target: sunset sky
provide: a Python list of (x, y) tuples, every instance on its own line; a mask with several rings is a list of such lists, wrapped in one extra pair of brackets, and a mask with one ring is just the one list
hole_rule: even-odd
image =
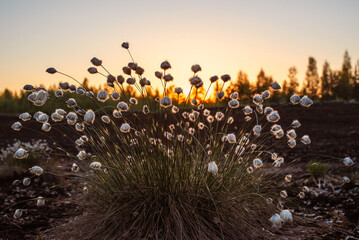
[(153, 75), (163, 60), (169, 60), (173, 68), (171, 72), (175, 79), (174, 85), (180, 85), (187, 89), (192, 64), (200, 64), (203, 70), (199, 75), (207, 84), (210, 76), (228, 73), (235, 79), (238, 71), (242, 70), (248, 73), (250, 80), (254, 82), (261, 67), (277, 81), (282, 82), (287, 76), (288, 68), (294, 65), (298, 70), (298, 79), (303, 80), (309, 56), (315, 56), (320, 71), (325, 60), (328, 60), (332, 68), (337, 69), (341, 67), (344, 51), (349, 50), (353, 66), (359, 57), (359, 1), (302, 0), (294, 1), (283, 0), (269, 1), (265, 0), (259, 1), (200, 1), (150, 1), (146, 0), (126, 1), (8, 1), (0, 1), (0, 89), (9, 88), (13, 90), (20, 89), (25, 83), (52, 85), (66, 79), (59, 75), (49, 75), (44, 71), (50, 66), (69, 74), (82, 81), (84, 77), (89, 77), (91, 85), (103, 84), (106, 80), (98, 75), (90, 75), (86, 69), (91, 66), (90, 59), (95, 56), (103, 60), (103, 64), (115, 75), (122, 74), (121, 68), (130, 61), (128, 54), (121, 46), (122, 41), (128, 41), (136, 62), (146, 70), (144, 75), (156, 86), (160, 85)]

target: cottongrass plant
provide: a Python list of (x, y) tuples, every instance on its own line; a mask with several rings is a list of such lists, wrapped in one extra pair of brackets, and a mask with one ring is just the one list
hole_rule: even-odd
[[(34, 88), (31, 84), (24, 87), (29, 93), (28, 99), (38, 106), (44, 105), (48, 100), (65, 101), (69, 109), (57, 109), (52, 113), (37, 112), (31, 117), (28, 113), (20, 115), (22, 122), (33, 118), (42, 124), (42, 131), (51, 132), (52, 125), (63, 124), (70, 126), (76, 137), (73, 141), (77, 149), (76, 153), (63, 149), (74, 164), (68, 171), (86, 181), (87, 200), (84, 204), (91, 217), (80, 226), (82, 239), (246, 239), (265, 238), (269, 230), (279, 228), (284, 224), (290, 224), (294, 221), (291, 210), (285, 208), (289, 196), (282, 188), (283, 183), (292, 181), (292, 175), (277, 176), (286, 161), (279, 153), (272, 152), (273, 144), (287, 144), (288, 149), (293, 148), (298, 144), (311, 144), (309, 135), (297, 136), (295, 129), (302, 126), (297, 119), (289, 126), (279, 126), (280, 115), (277, 110), (264, 104), (273, 92), (281, 88), (275, 81), (267, 91), (255, 94), (251, 100), (254, 104), (239, 102), (239, 93), (233, 93), (225, 98), (223, 90), (217, 93), (216, 108), (206, 108), (209, 87), (204, 96), (196, 93), (204, 84), (199, 75), (200, 65), (192, 65), (193, 76), (189, 80), (191, 91), (186, 97), (181, 87), (173, 88), (173, 93), (169, 92), (169, 85), (173, 80), (170, 70), (172, 66), (167, 60), (160, 64), (161, 70), (156, 72), (155, 77), (162, 83), (163, 93), (154, 98), (150, 93), (152, 87), (150, 81), (143, 77), (144, 69), (134, 62), (127, 42), (121, 46), (129, 52), (132, 61), (122, 69), (124, 75), (114, 76), (106, 69), (98, 58), (91, 59), (92, 66), (87, 70), (92, 74), (101, 74), (106, 78), (110, 91), (100, 90), (96, 96), (81, 85), (77, 87), (66, 82), (60, 83), (60, 88), (53, 97), (43, 88)], [(73, 98), (62, 99), (65, 91), (74, 92), (93, 102), (93, 109), (83, 109)], [(138, 99), (125, 93), (125, 84), (136, 88), (143, 104), (141, 112), (131, 109), (138, 104)], [(290, 98), (291, 104), (309, 107), (314, 103), (306, 96), (301, 97), (295, 94)], [(214, 76), (210, 78), (210, 84), (221, 80), (224, 86), (231, 78), (227, 74), (220, 77)], [(38, 166), (34, 166), (30, 171), (34, 177), (47, 172)], [(49, 67), (47, 73), (64, 75), (79, 83), (75, 78)], [(100, 105), (110, 98), (118, 102), (116, 106), (110, 105), (104, 107)], [(21, 208), (13, 211), (15, 219), (22, 216)], [(308, 188), (298, 189), (298, 196), (304, 197)], [(21, 149), (16, 158), (26, 157), (26, 149)], [(13, 125), (14, 130), (20, 130), (23, 124), (19, 122)], [(38, 205), (43, 205), (46, 199), (40, 198)], [(351, 158), (344, 160), (348, 166), (352, 163)], [(219, 105), (222, 101), (227, 101), (225, 108)], [(276, 171), (267, 172), (267, 168), (275, 168)], [(179, 104), (179, 99), (185, 99), (183, 103)]]

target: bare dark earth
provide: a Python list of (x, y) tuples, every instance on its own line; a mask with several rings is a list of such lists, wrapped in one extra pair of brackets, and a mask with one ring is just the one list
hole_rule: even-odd
[[(295, 196), (304, 184), (310, 188), (311, 192), (303, 199), (299, 199), (290, 206), (294, 211), (294, 226), (286, 226), (276, 231), (268, 232), (268, 239), (359, 239), (359, 147), (359, 104), (331, 103), (322, 104), (318, 103), (311, 107), (303, 109), (298, 106), (286, 106), (278, 109), (281, 116), (281, 125), (288, 126), (294, 119), (298, 119), (303, 125), (297, 130), (298, 138), (305, 134), (310, 135), (312, 142), (308, 147), (301, 144), (289, 151), (285, 143), (276, 148), (278, 153), (282, 152), (287, 162), (295, 158), (303, 157), (284, 169), (293, 175), (293, 181), (284, 185), (288, 192), (288, 196)], [(37, 239), (40, 235), (49, 240), (55, 236), (49, 229), (66, 223), (79, 217), (83, 214), (83, 209), (78, 203), (83, 199), (81, 184), (66, 177), (46, 174), (34, 180), (30, 187), (18, 186), (11, 186), (14, 179), (22, 179), (26, 174), (18, 170), (10, 169), (5, 169), (0, 164), (0, 239)], [(26, 129), (19, 132), (12, 131), (9, 126), (18, 119), (14, 116), (1, 115), (0, 120), (0, 149), (13, 142), (14, 138), (29, 141), (34, 138), (47, 138), (43, 135)], [(329, 163), (329, 170), (327, 176), (312, 180), (307, 171), (307, 164), (311, 159)], [(16, 220), (12, 217), (15, 208), (7, 209), (13, 204), (29, 198), (33, 198), (40, 195), (47, 199), (45, 206), (38, 208), (35, 201), (19, 204), (17, 208), (27, 209), (22, 218)], [(351, 167), (345, 167), (341, 160), (328, 158), (322, 155), (327, 155), (340, 158), (350, 156), (356, 164)], [(72, 146), (71, 142), (61, 133), (52, 132), (53, 139), (60, 139), (59, 145)], [(57, 173), (60, 164), (63, 167), (69, 167), (69, 162), (60, 159), (51, 164), (51, 171)], [(25, 125), (38, 129), (40, 125), (34, 121)], [(343, 184), (342, 176), (347, 176), (351, 179), (351, 183)], [(67, 227), (71, 228), (71, 222)], [(62, 239), (60, 235), (56, 239)]]

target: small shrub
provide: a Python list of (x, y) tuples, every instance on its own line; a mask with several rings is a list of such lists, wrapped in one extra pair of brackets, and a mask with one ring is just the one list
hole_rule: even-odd
[(307, 172), (313, 177), (322, 177), (326, 175), (328, 171), (328, 165), (329, 164), (317, 161), (312, 160), (314, 161), (310, 161), (307, 165)]

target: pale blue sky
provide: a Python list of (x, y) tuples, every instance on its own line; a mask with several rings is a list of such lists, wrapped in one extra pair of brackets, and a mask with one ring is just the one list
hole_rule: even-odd
[(333, 68), (340, 69), (344, 51), (348, 50), (354, 64), (359, 57), (359, 1), (300, 0), (252, 1), (112, 1), (8, 1), (0, 0), (0, 88), (20, 89), (23, 84), (29, 83), (50, 85), (63, 80), (61, 76), (50, 76), (44, 72), (47, 67), (52, 66), (81, 79), (88, 76), (91, 83), (97, 85), (105, 81), (99, 76), (89, 75), (86, 70), (91, 65), (89, 61), (94, 55), (103, 60), (104, 64), (114, 74), (121, 74), (121, 69), (130, 59), (120, 45), (124, 41), (129, 41), (136, 61), (146, 69), (145, 76), (158, 86), (153, 73), (158, 70), (161, 61), (168, 59), (171, 63), (176, 85), (187, 85), (191, 64), (199, 63), (204, 71), (200, 75), (206, 81), (211, 75), (229, 73), (234, 79), (240, 68), (249, 74), (250, 80), (254, 81), (261, 67), (270, 75), (280, 82), (287, 76), (288, 68), (293, 65), (298, 68), (300, 81), (304, 78), (308, 57), (313, 56), (317, 59), (319, 70), (327, 59)]

